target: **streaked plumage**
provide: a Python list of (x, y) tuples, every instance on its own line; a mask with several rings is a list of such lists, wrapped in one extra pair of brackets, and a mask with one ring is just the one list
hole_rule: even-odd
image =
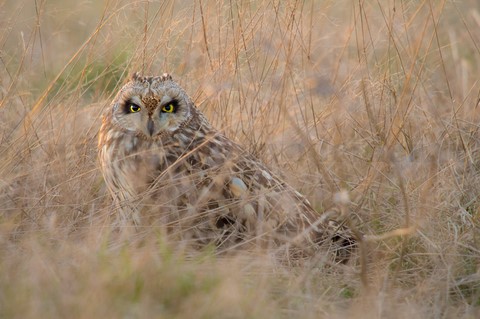
[(135, 74), (121, 90), (105, 113), (99, 136), (99, 158), (106, 183), (114, 199), (119, 206), (119, 218), (124, 221), (132, 221), (139, 227), (155, 224), (163, 226), (171, 237), (198, 247), (213, 244), (221, 251), (235, 248), (270, 247), (279, 255), (285, 256), (290, 260), (310, 256), (325, 247), (329, 249), (340, 249), (339, 256), (345, 256), (354, 240), (335, 224), (324, 221), (304, 197), (272, 173), (267, 167), (237, 144), (213, 128), (184, 91), (168, 74), (158, 77), (143, 77)]

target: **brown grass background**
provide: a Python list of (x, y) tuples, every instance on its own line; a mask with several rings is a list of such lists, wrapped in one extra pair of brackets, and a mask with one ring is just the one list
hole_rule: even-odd
[[(44, 0), (26, 1), (0, 0), (0, 318), (291, 318), (480, 318), (480, 83), (480, 6), (476, 0), (453, 1), (285, 0), (102, 1)], [(208, 252), (191, 258), (176, 250), (158, 235), (136, 244), (112, 237), (108, 215), (115, 213), (98, 167), (95, 144), (102, 112), (126, 77), (134, 71), (157, 75), (168, 71), (186, 89), (214, 125), (245, 146), (306, 195), (320, 212), (330, 209), (340, 194), (349, 198), (342, 208), (352, 224), (366, 236), (361, 253), (367, 257), (344, 266), (284, 269), (257, 257), (220, 257)]]

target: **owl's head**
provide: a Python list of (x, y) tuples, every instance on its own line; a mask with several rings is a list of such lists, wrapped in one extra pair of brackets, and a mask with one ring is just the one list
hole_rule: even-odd
[(155, 77), (145, 77), (135, 73), (119, 92), (112, 103), (111, 116), (112, 123), (120, 127), (125, 131), (146, 138), (155, 138), (169, 132), (173, 132), (188, 122), (192, 116), (195, 108), (191, 100), (186, 93), (172, 78), (169, 74), (165, 74)]

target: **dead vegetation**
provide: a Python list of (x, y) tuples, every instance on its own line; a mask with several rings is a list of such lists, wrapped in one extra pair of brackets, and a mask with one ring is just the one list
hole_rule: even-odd
[[(476, 1), (268, 1), (123, 1), (83, 2), (38, 0), (34, 2), (0, 1), (0, 256), (0, 316), (8, 318), (55, 317), (276, 318), (280, 317), (325, 318), (363, 317), (368, 318), (474, 318), (480, 315), (480, 146), (479, 71), (480, 7)], [(252, 151), (308, 197), (318, 211), (327, 211), (338, 198), (355, 229), (366, 235), (361, 252), (365, 259), (338, 268), (284, 269), (258, 257), (218, 258), (208, 251), (192, 259), (172, 247), (159, 235), (138, 243), (112, 238), (108, 217), (114, 210), (97, 166), (96, 139), (101, 113), (124, 78), (134, 70), (149, 74), (172, 73), (216, 126)]]

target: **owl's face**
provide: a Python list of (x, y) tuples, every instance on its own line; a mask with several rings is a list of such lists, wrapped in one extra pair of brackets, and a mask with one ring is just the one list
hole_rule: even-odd
[(126, 132), (149, 139), (153, 139), (166, 133), (174, 131), (189, 120), (192, 114), (193, 103), (185, 92), (168, 74), (158, 77), (142, 77), (136, 74), (131, 79), (120, 91), (113, 102), (112, 107), (112, 123), (119, 126)]

